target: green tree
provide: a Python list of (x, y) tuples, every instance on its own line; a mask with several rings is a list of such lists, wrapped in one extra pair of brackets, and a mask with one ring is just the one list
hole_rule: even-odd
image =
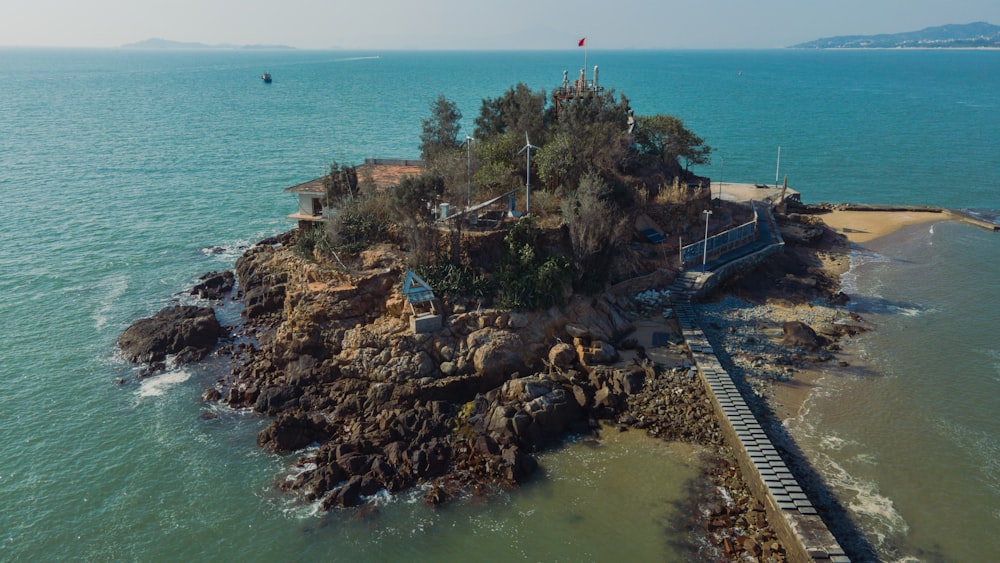
[(577, 190), (563, 199), (561, 209), (564, 222), (567, 226), (569, 233), (577, 270), (584, 276), (577, 280), (579, 288), (588, 291), (599, 289), (604, 281), (615, 249), (625, 240), (629, 233), (629, 217), (612, 202), (613, 189), (596, 174), (590, 173), (582, 179)]
[(494, 196), (507, 192), (518, 187), (523, 176), (523, 168), (518, 165), (518, 152), (523, 145), (523, 132), (519, 137), (514, 131), (505, 134), (495, 135), (488, 138), (478, 140), (475, 145), (481, 164), (475, 173), (473, 182), (484, 190), (484, 196)]
[(705, 144), (703, 139), (687, 129), (679, 118), (665, 114), (659, 114), (652, 116), (640, 116), (636, 118), (636, 142), (643, 154), (657, 158), (665, 165), (669, 167), (676, 165), (682, 158), (685, 172), (689, 169), (690, 165), (704, 165), (710, 162), (711, 147)]
[(439, 154), (453, 151), (461, 145), (458, 139), (462, 114), (455, 103), (449, 100), (444, 95), (440, 95), (430, 104), (431, 116), (422, 121), (422, 133), (420, 137), (421, 143), (420, 147), (422, 158), (429, 162), (433, 161)]
[(323, 179), (323, 184), (328, 205), (337, 205), (343, 199), (348, 198), (353, 199), (357, 197), (359, 189), (358, 177), (356, 167), (345, 164), (340, 164), (335, 161), (330, 164), (329, 172)]
[(437, 239), (437, 230), (433, 228), (434, 210), (444, 190), (444, 180), (438, 175), (431, 173), (425, 173), (419, 176), (403, 178), (397, 187), (391, 191), (389, 204), (406, 239), (410, 243), (415, 265), (428, 265), (433, 258)]
[(523, 136), (526, 132), (535, 144), (539, 144), (544, 140), (546, 96), (544, 91), (534, 92), (522, 82), (506, 91), (501, 97), (483, 100), (479, 115), (475, 121), (475, 138), (486, 139), (511, 132)]
[(628, 103), (624, 95), (619, 102), (614, 102), (614, 91), (608, 91), (592, 97), (572, 101), (561, 105), (550, 138), (559, 139), (562, 146), (556, 147), (556, 155), (543, 156), (544, 145), (539, 153), (546, 175), (558, 171), (562, 177), (561, 183), (569, 187), (576, 186), (585, 174), (592, 171), (605, 175), (617, 174), (622, 170), (628, 159), (631, 142), (627, 134), (627, 119)]
[(537, 153), (535, 161), (539, 177), (546, 185), (550, 189), (568, 188), (572, 179), (581, 175), (581, 163), (577, 157), (571, 137), (565, 133), (557, 133)]

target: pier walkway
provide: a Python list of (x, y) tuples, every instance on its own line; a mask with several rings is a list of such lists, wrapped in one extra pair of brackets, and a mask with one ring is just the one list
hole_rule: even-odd
[(824, 522), (742, 396), (731, 376), (721, 364), (713, 348), (701, 328), (692, 302), (697, 300), (734, 274), (757, 265), (772, 254), (783, 251), (784, 245), (768, 202), (751, 202), (760, 217), (757, 239), (715, 258), (704, 266), (700, 264), (682, 273), (669, 288), (679, 324), (700, 378), (711, 399), (724, 437), (736, 456), (745, 480), (755, 496), (763, 502), (770, 522), (784, 544), (790, 560), (846, 563), (850, 560)]

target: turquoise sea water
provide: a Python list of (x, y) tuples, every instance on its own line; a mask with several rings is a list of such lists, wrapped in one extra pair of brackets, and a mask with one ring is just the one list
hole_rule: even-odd
[[(0, 243), (0, 559), (148, 560), (153, 559), (381, 559), (610, 560), (624, 531), (608, 532), (592, 514), (636, 514), (633, 559), (687, 559), (684, 532), (673, 527), (692, 470), (684, 455), (611, 443), (597, 448), (581, 444), (550, 455), (545, 479), (500, 503), (433, 512), (406, 498), (388, 499), (375, 515), (318, 517), (273, 490), (272, 481), (285, 475), (290, 461), (257, 450), (253, 436), (267, 422), (251, 414), (221, 410), (208, 421), (198, 394), (214, 380), (213, 365), (174, 370), (136, 384), (131, 367), (116, 358), (114, 340), (125, 326), (171, 302), (203, 272), (230, 267), (244, 245), (292, 227), (284, 218), (296, 205), (281, 189), (322, 174), (331, 161), (359, 162), (367, 156), (417, 158), (420, 122), (439, 93), (457, 102), (469, 131), (480, 102), (519, 82), (549, 91), (584, 62), (577, 53), (375, 53), (2, 49), (0, 53)], [(866, 354), (882, 375), (831, 384), (812, 404), (810, 424), (794, 429), (885, 559), (984, 560), (1000, 551), (991, 534), (1000, 524), (998, 471), (1000, 386), (996, 345), (1000, 236), (950, 222), (900, 234), (901, 238), (859, 253), (852, 290), (877, 318), (880, 331), (865, 338)], [(782, 176), (809, 201), (857, 201), (1000, 210), (1000, 52), (591, 52), (602, 83), (628, 95), (637, 114), (675, 114), (717, 150), (716, 160), (699, 172), (730, 181), (773, 182), (779, 145)], [(660, 494), (652, 507), (622, 512), (636, 490)], [(585, 501), (578, 498), (582, 487), (608, 492)], [(594, 475), (576, 488), (556, 485)], [(270, 86), (258, 79), (265, 69), (275, 76)], [(532, 513), (552, 515), (528, 525)]]

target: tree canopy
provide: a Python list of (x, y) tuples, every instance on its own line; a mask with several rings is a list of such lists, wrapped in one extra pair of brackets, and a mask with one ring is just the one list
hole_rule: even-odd
[(657, 157), (668, 167), (682, 159), (684, 163), (684, 169), (689, 170), (690, 165), (704, 165), (710, 162), (711, 147), (705, 144), (703, 139), (688, 129), (679, 118), (664, 114), (650, 116), (641, 116), (637, 117), (636, 142), (642, 152), (647, 155)]
[(420, 146), (422, 158), (427, 161), (431, 161), (440, 153), (454, 150), (462, 144), (458, 139), (462, 114), (455, 103), (441, 94), (430, 104), (431, 116), (423, 120)]

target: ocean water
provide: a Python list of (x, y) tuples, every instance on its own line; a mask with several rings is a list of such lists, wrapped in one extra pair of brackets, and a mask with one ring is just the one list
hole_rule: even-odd
[[(212, 364), (173, 369), (140, 383), (116, 354), (114, 340), (129, 323), (179, 299), (203, 272), (228, 268), (247, 244), (292, 227), (284, 218), (296, 205), (281, 189), (323, 174), (332, 160), (357, 163), (367, 156), (417, 158), (421, 122), (438, 93), (456, 101), (469, 132), (482, 98), (497, 96), (518, 82), (549, 91), (584, 62), (579, 51), (532, 53), (380, 53), (1, 49), (0, 54), (0, 242), (0, 560), (288, 559), (379, 560), (387, 559), (614, 560), (628, 544), (632, 560), (691, 559), (690, 541), (677, 524), (697, 471), (689, 453), (611, 440), (598, 445), (577, 443), (546, 455), (542, 477), (524, 490), (493, 503), (432, 511), (410, 497), (385, 498), (376, 511), (320, 516), (274, 490), (293, 459), (261, 452), (253, 440), (266, 421), (255, 415), (207, 406), (198, 397), (224, 367)], [(835, 382), (814, 398), (810, 419), (794, 431), (885, 559), (985, 560), (999, 551), (992, 534), (1000, 524), (997, 466), (1000, 359), (994, 342), (1000, 235), (946, 222), (859, 250), (851, 290), (880, 326), (862, 345), (879, 375)], [(859, 201), (1000, 210), (1000, 153), (994, 145), (1000, 122), (1000, 51), (933, 52), (608, 52), (590, 51), (587, 62), (600, 66), (601, 84), (627, 94), (637, 114), (675, 114), (717, 150), (713, 163), (698, 171), (728, 181), (771, 182), (781, 149), (780, 174), (809, 201)], [(258, 79), (265, 69), (275, 77), (269, 86)]]

